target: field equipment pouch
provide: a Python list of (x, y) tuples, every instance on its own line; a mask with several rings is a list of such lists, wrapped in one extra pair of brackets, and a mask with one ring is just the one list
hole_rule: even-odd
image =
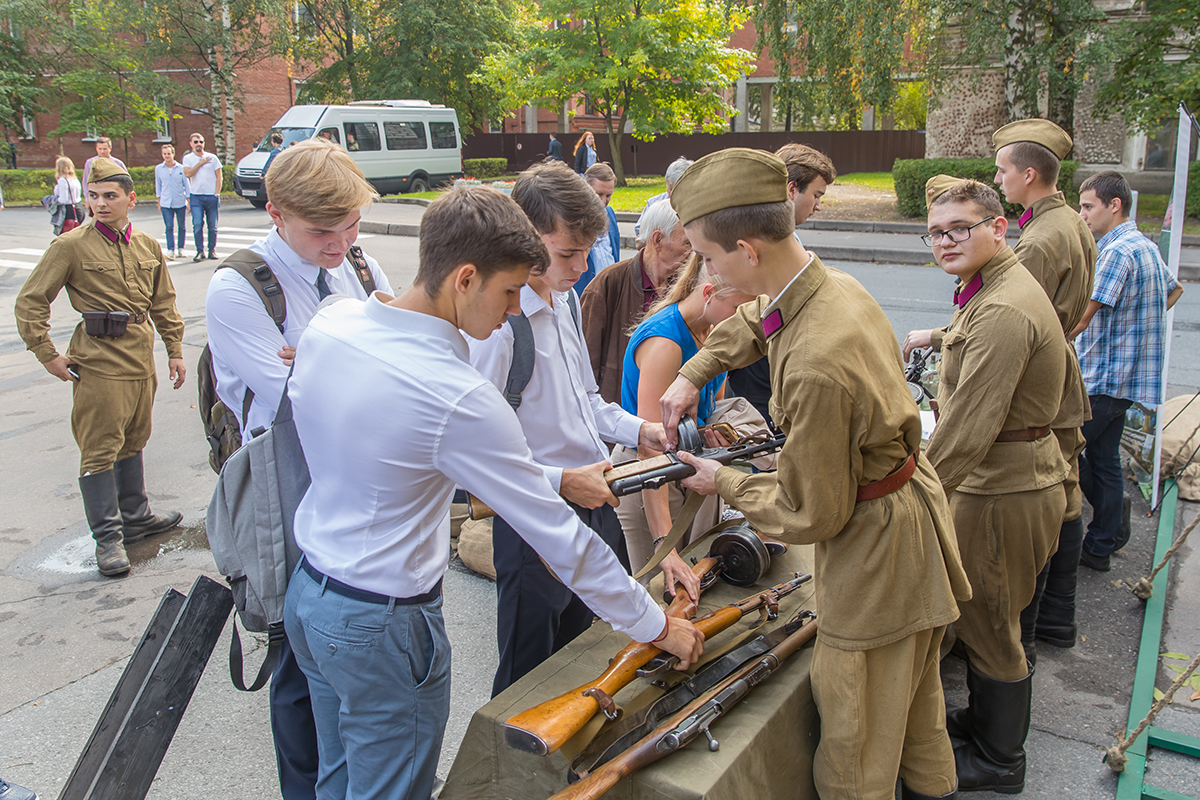
[(125, 334), (132, 316), (129, 312), (117, 311), (83, 311), (82, 315), (85, 326), (85, 332), (91, 336), (107, 336), (115, 338)]

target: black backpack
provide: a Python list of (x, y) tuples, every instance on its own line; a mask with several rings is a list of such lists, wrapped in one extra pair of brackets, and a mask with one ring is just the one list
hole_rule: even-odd
[[(522, 394), (532, 377), (535, 358), (535, 344), (530, 323), (524, 312), (507, 317), (512, 329), (514, 344), (514, 354), (503, 393), (507, 401), (514, 410), (520, 407), (522, 400)], [(575, 292), (568, 292), (567, 302), (577, 329), (579, 326), (579, 313)]]
[[(219, 474), (227, 458), (242, 445), (242, 435), (254, 395), (248, 386), (243, 400), (240, 418), (220, 400), (216, 392), (217, 380), (213, 367), (210, 347), (206, 344), (197, 363), (198, 408), (210, 448), (209, 461), (213, 470)], [(216, 269), (228, 268), (236, 270), (256, 291), (269, 315), (282, 334), (286, 317), (286, 303), (283, 291), (269, 266), (259, 255), (248, 249), (242, 249), (229, 256)], [(376, 290), (375, 282), (361, 248), (354, 246), (349, 249), (348, 257), (360, 282), (368, 296)]]

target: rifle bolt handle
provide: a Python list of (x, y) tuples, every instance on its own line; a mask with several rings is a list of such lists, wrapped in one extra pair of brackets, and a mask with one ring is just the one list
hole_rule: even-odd
[(705, 728), (701, 731), (708, 741), (708, 748), (711, 752), (715, 752), (719, 750), (719, 741), (715, 739), (707, 728)]

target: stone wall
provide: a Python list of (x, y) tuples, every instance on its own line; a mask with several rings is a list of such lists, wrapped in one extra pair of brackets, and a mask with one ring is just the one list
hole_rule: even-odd
[(1075, 106), (1075, 129), (1073, 136), (1075, 143), (1074, 158), (1088, 164), (1120, 165), (1123, 161), (1126, 142), (1126, 128), (1120, 117), (1116, 115), (1105, 121), (1094, 117), (1095, 99), (1093, 88), (1089, 85), (1077, 96)]
[(989, 71), (981, 76), (975, 70), (964, 70), (955, 86), (942, 94), (942, 103), (936, 108), (931, 108), (927, 118), (926, 141), (926, 158), (987, 157), (992, 156), (991, 133), (1006, 121), (1004, 90), (1002, 75), (997, 71)]

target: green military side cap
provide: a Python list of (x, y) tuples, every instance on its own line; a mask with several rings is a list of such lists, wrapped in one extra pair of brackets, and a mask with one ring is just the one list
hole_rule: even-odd
[(129, 177), (128, 171), (122, 166), (112, 159), (103, 157), (97, 157), (92, 163), (91, 169), (88, 177), (89, 183), (102, 182), (106, 181), (118, 176), (124, 176)]
[(964, 181), (964, 179), (945, 174), (939, 174), (929, 179), (926, 183), (926, 205), (928, 210), (936, 199), (954, 186)]
[(1043, 119), (1026, 119), (1009, 123), (996, 130), (992, 137), (994, 149), (998, 151), (1004, 146), (1020, 142), (1032, 142), (1043, 146), (1050, 150), (1062, 161), (1071, 151), (1073, 144), (1071, 137), (1061, 128), (1051, 121)]
[(703, 157), (687, 168), (672, 190), (670, 200), (684, 227), (698, 218), (726, 208), (781, 202), (787, 200), (787, 171), (783, 161), (775, 155), (764, 151), (746, 148), (729, 148)]

